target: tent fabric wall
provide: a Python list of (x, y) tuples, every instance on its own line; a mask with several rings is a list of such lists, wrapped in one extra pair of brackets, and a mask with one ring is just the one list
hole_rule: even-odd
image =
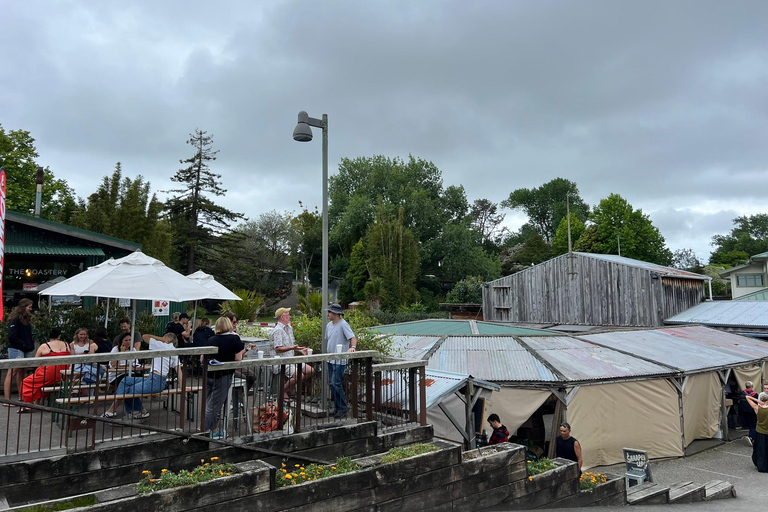
[(622, 383), (583, 386), (578, 390), (567, 408), (567, 421), (571, 424), (573, 436), (578, 439), (582, 447), (583, 469), (601, 465), (609, 465), (623, 462), (623, 447), (646, 450), (652, 458), (682, 456), (678, 394), (673, 385), (665, 379)]
[(709, 439), (715, 436), (719, 429), (721, 407), (722, 403), (722, 386), (716, 371), (689, 376), (683, 395), (683, 415), (686, 446), (690, 445), (695, 439)]
[(761, 366), (746, 366), (744, 367), (734, 368), (733, 373), (739, 387), (739, 391), (744, 390), (746, 381), (752, 381), (756, 390), (761, 390)]
[(498, 414), (502, 422), (512, 434), (531, 417), (548, 398), (551, 394), (550, 390), (526, 389), (507, 387), (502, 387), (501, 390), (497, 391), (492, 394), (490, 402), (486, 407), (486, 415), (493, 413)]
[[(427, 423), (433, 425), (434, 436), (438, 438), (460, 443), (464, 443), (464, 438), (445, 414), (436, 404), (427, 410)], [(440, 402), (451, 414), (459, 422), (463, 430), (466, 420), (465, 403), (461, 398), (453, 393)], [(496, 395), (491, 390), (481, 389), (480, 398), (487, 400)], [(489, 413), (486, 405), (486, 418)], [(485, 422), (485, 416), (481, 421), (483, 425)]]

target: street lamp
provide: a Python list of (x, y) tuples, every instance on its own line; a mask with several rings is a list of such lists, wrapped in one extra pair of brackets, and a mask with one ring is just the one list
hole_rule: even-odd
[[(298, 113), (298, 121), (293, 133), (293, 139), (298, 142), (311, 142), (313, 137), (311, 127), (322, 128), (322, 202), (323, 206), (322, 215), (322, 307), (321, 315), (322, 323), (321, 352), (324, 352), (323, 342), (325, 338), (327, 326), (328, 295), (328, 268), (329, 264), (328, 245), (328, 120), (327, 114), (323, 114), (322, 119), (310, 118), (305, 110)], [(327, 372), (323, 370), (322, 402), (324, 410), (326, 406)]]

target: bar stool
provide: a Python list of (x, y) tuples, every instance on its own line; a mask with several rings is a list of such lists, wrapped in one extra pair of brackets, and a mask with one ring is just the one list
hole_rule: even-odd
[[(248, 434), (252, 434), (252, 425), (250, 417), (250, 412), (247, 401), (247, 383), (246, 379), (234, 377), (231, 386), (229, 387), (227, 403), (231, 405), (232, 409), (231, 413), (233, 424), (233, 429), (238, 429), (239, 421), (246, 421)], [(230, 417), (229, 407), (226, 407), (224, 418), (224, 431), (228, 433), (228, 425)], [(242, 396), (242, 406), (240, 402), (240, 396)]]

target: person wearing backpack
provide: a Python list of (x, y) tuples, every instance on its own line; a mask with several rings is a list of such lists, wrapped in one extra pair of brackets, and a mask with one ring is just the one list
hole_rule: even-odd
[(743, 428), (746, 428), (750, 431), (747, 439), (750, 445), (753, 445), (756, 434), (756, 426), (757, 418), (755, 412), (746, 397), (749, 396), (753, 398), (757, 398), (758, 394), (753, 388), (753, 381), (745, 381), (745, 389), (739, 394), (738, 409), (740, 422)]

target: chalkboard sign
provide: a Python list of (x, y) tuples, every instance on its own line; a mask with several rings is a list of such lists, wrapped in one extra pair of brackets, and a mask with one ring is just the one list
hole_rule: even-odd
[(647, 452), (639, 450), (624, 448), (623, 450), (627, 477), (636, 480), (640, 483), (645, 482), (651, 482), (652, 480), (649, 462), (649, 458)]

